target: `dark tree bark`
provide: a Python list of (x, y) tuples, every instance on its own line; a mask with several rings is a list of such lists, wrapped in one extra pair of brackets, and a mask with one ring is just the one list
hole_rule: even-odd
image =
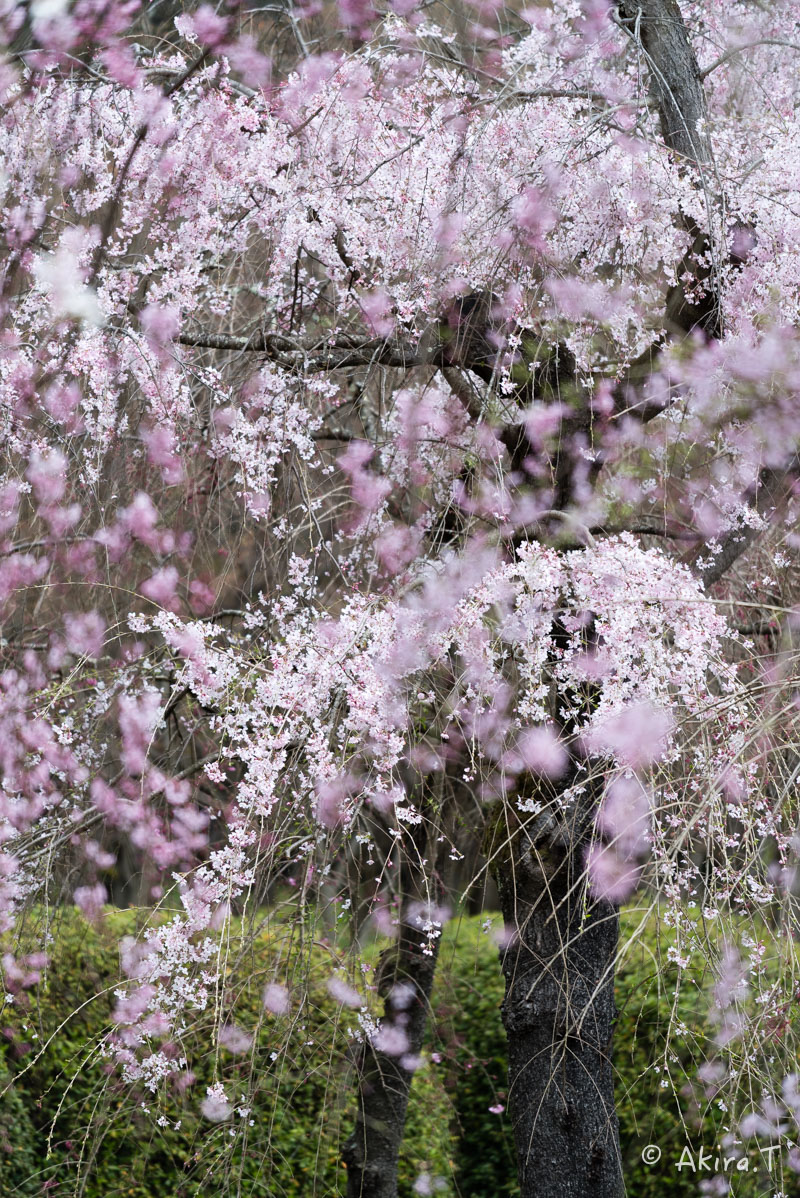
[[(567, 845), (549, 835), (537, 843), (523, 832), (512, 838), (514, 867), (497, 870), (504, 924), (515, 936), (501, 957), (507, 987), (502, 1012), (508, 1039), (509, 1105), (523, 1198), (619, 1198), (624, 1193), (615, 1105), (611, 1051), (615, 1015), (614, 966), (618, 937), (618, 912), (612, 905), (589, 896), (584, 878), (584, 838), (572, 827)], [(520, 838), (526, 841), (526, 851), (519, 851)]]
[[(382, 955), (378, 973), (378, 987), (384, 1002), (384, 1025), (395, 1029), (406, 1038), (402, 1054), (384, 1052), (365, 1041), (360, 1047), (356, 1063), (358, 1071), (358, 1103), (355, 1130), (346, 1143), (343, 1156), (347, 1169), (347, 1198), (397, 1198), (398, 1165), (413, 1074), (413, 1059), (421, 1050), (425, 1032), (439, 944), (437, 939), (428, 953), (423, 952), (424, 936), (404, 918), (396, 944)], [(409, 917), (409, 904), (405, 904), (404, 916)]]
[[(620, 22), (634, 40), (645, 61), (648, 72), (650, 93), (658, 109), (663, 140), (694, 175), (697, 183), (705, 189), (710, 227), (716, 202), (713, 174), (713, 158), (706, 101), (701, 74), (677, 0), (624, 0), (618, 6)], [(671, 334), (680, 336), (698, 329), (711, 338), (719, 337), (722, 331), (717, 274), (717, 249), (710, 228), (703, 228), (684, 214), (682, 221), (692, 240), (677, 270), (678, 281), (668, 292), (666, 304), (666, 322)]]
[(658, 107), (663, 140), (674, 152), (702, 171), (710, 168), (713, 162), (705, 96), (701, 74), (677, 0), (624, 0), (618, 6), (621, 23), (635, 40), (645, 56), (651, 94)]
[(421, 1050), (426, 1030), (440, 938), (428, 939), (423, 926), (425, 915), (443, 902), (447, 851), (437, 838), (441, 829), (442, 811), (436, 809), (440, 796), (426, 795), (419, 804), (423, 820), (413, 829), (412, 842), (400, 864), (399, 891), (402, 900), (397, 940), (382, 953), (376, 975), (377, 992), (383, 1001), (382, 1027), (399, 1043), (365, 1041), (356, 1049), (357, 1109), (354, 1131), (346, 1142), (342, 1155), (347, 1168), (347, 1198), (397, 1198), (398, 1167), (416, 1058)]

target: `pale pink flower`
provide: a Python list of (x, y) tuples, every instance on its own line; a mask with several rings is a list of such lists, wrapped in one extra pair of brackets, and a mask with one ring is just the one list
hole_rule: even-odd
[(142, 83), (143, 77), (132, 52), (127, 46), (118, 44), (108, 47), (102, 51), (100, 57), (110, 77), (123, 86), (129, 88), (134, 88)]
[(466, 219), (463, 213), (455, 212), (441, 214), (436, 220), (434, 226), (434, 237), (439, 246), (446, 251), (454, 247), (465, 227)]
[(12, 481), (4, 484), (0, 487), (0, 535), (8, 532), (15, 527), (19, 517), (18, 503), (19, 505), (20, 488), (18, 483)]
[(143, 440), (147, 448), (148, 460), (162, 469), (162, 477), (167, 485), (177, 485), (183, 480), (183, 468), (176, 446), (176, 440), (174, 430), (166, 425), (158, 425), (152, 429), (144, 429), (141, 434)]
[(42, 255), (36, 262), (34, 270), (38, 280), (49, 294), (51, 304), (56, 316), (74, 317), (91, 325), (103, 325), (103, 315), (95, 293), (84, 281), (84, 272), (79, 264), (77, 253), (67, 245), (62, 245), (54, 253)]
[(200, 44), (213, 48), (217, 47), (223, 40), (228, 28), (227, 18), (220, 16), (210, 4), (203, 4), (191, 15), (192, 32)]
[(106, 623), (102, 616), (96, 611), (85, 613), (69, 613), (64, 616), (66, 646), (69, 652), (78, 655), (84, 655), (91, 658), (98, 658), (102, 653), (106, 628)]
[(637, 777), (628, 776), (615, 778), (608, 786), (597, 817), (597, 825), (616, 852), (625, 856), (640, 855), (647, 853), (651, 801), (649, 792)]
[(290, 1009), (290, 998), (288, 990), (282, 985), (278, 983), (270, 983), (265, 986), (262, 998), (264, 1008), (273, 1014), (278, 1016), (287, 1014)]
[(593, 844), (587, 855), (587, 872), (592, 890), (597, 896), (615, 904), (623, 903), (636, 889), (643, 869), (637, 862), (628, 860), (616, 853), (612, 847), (600, 844)]
[(361, 307), (368, 324), (375, 335), (381, 337), (389, 337), (394, 329), (395, 321), (391, 313), (392, 301), (388, 293), (381, 287), (362, 296), (361, 301)]
[(171, 565), (162, 568), (141, 584), (140, 589), (143, 595), (163, 607), (169, 607), (174, 599), (179, 578), (177, 569)]
[(174, 339), (180, 328), (180, 312), (178, 308), (172, 305), (147, 304), (139, 314), (140, 324), (148, 339), (157, 347), (162, 347)]
[(80, 886), (73, 892), (73, 899), (76, 905), (90, 922), (96, 922), (102, 913), (102, 908), (109, 898), (105, 887), (101, 882), (90, 886)]
[(239, 1055), (249, 1050), (253, 1042), (253, 1036), (237, 1025), (226, 1025), (219, 1030), (219, 1044), (234, 1055)]
[(448, 1183), (444, 1177), (434, 1175), (427, 1171), (423, 1171), (416, 1179), (413, 1188), (413, 1193), (421, 1198), (431, 1198), (435, 1195), (447, 1191), (449, 1188)]
[(408, 1037), (404, 1029), (396, 1024), (384, 1023), (377, 1029), (372, 1038), (372, 1043), (377, 1050), (389, 1056), (400, 1057), (408, 1051), (409, 1046)]
[(554, 228), (556, 221), (556, 214), (545, 192), (532, 185), (527, 185), (511, 204), (511, 211), (515, 225), (524, 235), (529, 245), (536, 249), (543, 249), (546, 244), (544, 237)]
[(200, 1108), (204, 1117), (212, 1122), (223, 1122), (230, 1118), (233, 1111), (233, 1106), (228, 1099), (222, 1083), (217, 1083), (207, 1088), (206, 1097), (202, 1102)]
[(333, 829), (346, 821), (347, 815), (347, 802), (349, 798), (359, 787), (357, 780), (349, 773), (318, 784), (317, 791), (316, 819), (324, 828)]
[(592, 726), (583, 736), (583, 741), (589, 752), (597, 754), (611, 753), (618, 762), (635, 769), (649, 765), (661, 758), (667, 749), (675, 722), (666, 710), (655, 708), (649, 701), (624, 707), (621, 711)]
[(58, 504), (65, 494), (67, 477), (67, 459), (58, 449), (44, 453), (34, 452), (25, 475), (31, 483), (37, 500), (41, 504)]
[(373, 924), (380, 935), (391, 938), (396, 938), (398, 934), (398, 919), (386, 906), (379, 906), (374, 909), (371, 916)]
[[(119, 723), (122, 740), (122, 760), (125, 767), (132, 774), (141, 774), (147, 766), (147, 753), (161, 714), (161, 697), (157, 690), (149, 690), (137, 695), (121, 695), (119, 699)], [(94, 803), (97, 805), (99, 794)]]
[(155, 996), (155, 988), (147, 983), (132, 990), (126, 995), (122, 997), (117, 996), (117, 1002), (111, 1016), (113, 1022), (120, 1025), (133, 1024), (137, 1023), (148, 1009)]
[(363, 1005), (363, 1000), (360, 994), (343, 979), (339, 976), (334, 975), (329, 978), (326, 984), (328, 992), (335, 1001), (346, 1006), (353, 1008), (358, 1008)]
[(504, 924), (501, 928), (493, 929), (491, 933), (491, 937), (494, 942), (501, 951), (506, 949), (513, 945), (518, 938), (518, 933), (516, 928), (510, 924)]
[(527, 729), (518, 737), (516, 751), (526, 770), (553, 778), (562, 777), (568, 767), (569, 758), (567, 750), (553, 727), (548, 724)]
[(394, 985), (389, 995), (389, 1001), (392, 1007), (396, 1010), (405, 1010), (409, 1008), (415, 1000), (417, 993), (415, 986), (406, 982), (402, 982)]
[(254, 88), (268, 88), (272, 77), (272, 61), (258, 49), (257, 42), (247, 33), (224, 45), (224, 52), (232, 67), (242, 78), (247, 85)]
[(365, 40), (369, 35), (371, 22), (375, 19), (376, 13), (370, 0), (338, 0), (338, 7), (341, 21), (344, 27), (354, 35)]
[(139, 491), (129, 506), (120, 510), (118, 518), (121, 525), (133, 536), (154, 548), (157, 542), (152, 535), (159, 518), (158, 512), (149, 494)]

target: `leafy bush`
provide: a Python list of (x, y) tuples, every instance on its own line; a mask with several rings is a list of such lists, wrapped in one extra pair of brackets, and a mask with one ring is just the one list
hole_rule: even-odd
[(519, 1193), (512, 1130), (504, 1112), (492, 1113), (490, 1107), (506, 1107), (507, 1097), (506, 1039), (499, 1012), (505, 990), (497, 950), (492, 940), (482, 932), (480, 919), (464, 919), (456, 929), (450, 928), (443, 947), (439, 983), (434, 998), (435, 1034), (448, 1089), (452, 1096), (456, 1126), (456, 1182), (459, 1194), (473, 1198), (505, 1198)]
[[(80, 1178), (83, 1198), (180, 1198), (237, 1191), (274, 1198), (330, 1198), (343, 1192), (345, 1176), (340, 1161), (341, 1144), (353, 1125), (347, 1052), (353, 1013), (336, 1005), (324, 989), (333, 964), (324, 947), (301, 950), (266, 934), (259, 936), (248, 953), (227, 968), (226, 985), (217, 1016), (257, 1031), (253, 1050), (225, 1062), (225, 1084), (250, 1092), (252, 1111), (244, 1120), (234, 1113), (241, 1134), (231, 1138), (231, 1123), (211, 1124), (198, 1113), (206, 1088), (219, 1077), (208, 1012), (187, 1031), (183, 1045), (197, 1079), (185, 1095), (130, 1091), (97, 1052), (114, 1004), (113, 987), (119, 976), (117, 947), (120, 936), (133, 929), (134, 915), (112, 911), (98, 930), (72, 914), (62, 917), (51, 948), (48, 975), (26, 1003), (23, 996), (4, 1013), (6, 1045), (0, 1058), (14, 1083), (0, 1099), (0, 1133), (6, 1128), (14, 1151), (0, 1154), (0, 1193), (5, 1197), (46, 1193), (52, 1196), (73, 1194)], [(412, 1198), (414, 1182), (423, 1171), (445, 1178), (453, 1171), (448, 1095), (437, 1073), (425, 1067), (415, 1076), (401, 1175), (401, 1198)], [(289, 952), (293, 967), (304, 971), (303, 1000), (286, 1018), (265, 1017), (261, 997), (265, 980)]]
[[(185, 1047), (197, 1080), (185, 1095), (132, 1094), (97, 1053), (114, 1002), (118, 939), (136, 920), (130, 912), (110, 912), (99, 929), (72, 914), (63, 917), (54, 937), (46, 980), (37, 990), (5, 1011), (5, 1045), (0, 1060), (0, 1191), (4, 1196), (65, 1195), (79, 1192), (87, 1198), (182, 1198), (231, 1192), (273, 1198), (332, 1198), (345, 1190), (340, 1148), (353, 1123), (347, 1051), (353, 1014), (332, 1002), (324, 986), (334, 963), (330, 945), (293, 943), (284, 935), (260, 934), (246, 954), (232, 954), (217, 1015), (257, 1031), (253, 1051), (224, 1061), (226, 1083), (252, 1093), (252, 1113), (241, 1122), (245, 1133), (231, 1138), (230, 1125), (205, 1122), (197, 1109), (206, 1089), (219, 1075), (208, 1015), (187, 1031)], [(490, 1111), (507, 1105), (505, 1042), (500, 1015), (503, 987), (496, 948), (476, 917), (450, 925), (445, 935), (425, 1063), (415, 1076), (401, 1166), (401, 1198), (412, 1198), (415, 1181), (423, 1171), (442, 1181), (441, 1198), (509, 1198), (518, 1193), (510, 1128), (505, 1114)], [(614, 1048), (622, 1150), (628, 1193), (635, 1198), (695, 1198), (700, 1179), (691, 1169), (676, 1170), (684, 1146), (714, 1148), (723, 1134), (725, 1114), (712, 1104), (698, 1112), (686, 1087), (710, 1052), (705, 1017), (710, 982), (698, 965), (680, 971), (665, 959), (670, 934), (650, 921), (640, 930), (622, 960), (617, 979), (618, 1022)], [(284, 1020), (264, 1015), (261, 998), (265, 978), (302, 971), (304, 998)], [(753, 1173), (734, 1176), (733, 1193), (744, 1198), (768, 1192)], [(648, 1143), (662, 1148), (661, 1162), (648, 1167), (640, 1155)], [(624, 919), (623, 937), (628, 940), (639, 924), (633, 913)], [(796, 1181), (783, 1180), (783, 1192), (797, 1195)]]
[(0, 1188), (3, 1193), (12, 1193), (27, 1197), (41, 1193), (41, 1181), (37, 1179), (36, 1134), (24, 1100), (13, 1083), (11, 1074), (0, 1056), (0, 1091), (4, 1092), (0, 1103)]

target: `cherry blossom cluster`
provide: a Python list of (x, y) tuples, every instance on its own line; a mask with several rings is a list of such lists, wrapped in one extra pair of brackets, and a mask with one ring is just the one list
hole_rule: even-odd
[[(800, 260), (798, 77), (799, 5), (682, 4), (705, 79), (715, 162), (697, 175), (663, 145), (641, 48), (604, 3), (570, 0), (525, 9), (517, 35), (503, 33), (495, 5), (474, 8), (472, 66), (454, 56), (455, 35), (417, 5), (396, 0), (383, 15), (356, 0), (338, 5), (343, 43), (273, 64), (242, 27), (237, 6), (200, 5), (152, 49), (131, 32), (138, 5), (79, 0), (1, 8), (4, 44), (31, 46), (0, 65), (0, 198), (5, 249), (0, 284), (0, 906), (4, 934), (25, 906), (67, 901), (100, 920), (124, 846), (136, 859), (139, 891), (124, 900), (170, 906), (138, 943), (121, 945), (122, 976), (107, 1049), (131, 1080), (153, 1091), (190, 1069), (180, 1038), (194, 1014), (218, 1009), (231, 916), (283, 886), (295, 888), (300, 912), (319, 895), (348, 912), (340, 865), (347, 853), (362, 855), (375, 930), (396, 935), (402, 923), (432, 957), (447, 913), (432, 883), (427, 901), (400, 894), (401, 861), (433, 819), (425, 798), (442, 777), (482, 813), (501, 803), (541, 837), (581, 805), (596, 804), (582, 854), (594, 891), (617, 903), (647, 880), (665, 900), (679, 966), (698, 949), (701, 920), (766, 910), (792, 892), (790, 787), (771, 781), (791, 696), (791, 653), (752, 678), (741, 665), (754, 646), (731, 629), (721, 593), (703, 589), (730, 542), (775, 525), (766, 483), (782, 479), (783, 560), (796, 551)], [(725, 316), (720, 337), (672, 338), (664, 297), (680, 284), (700, 302), (705, 278)], [(389, 1056), (405, 1057), (403, 993), (382, 1024), (336, 973), (331, 996), (359, 1011), (354, 1031)], [(12, 996), (38, 983), (44, 956), (3, 956), (4, 989)], [(211, 1123), (231, 1119), (234, 1107), (221, 1081), (201, 1101)], [(720, 996), (720, 1051), (742, 1033), (734, 1003)], [(219, 1023), (219, 1043), (246, 1053), (252, 1031)], [(290, 991), (278, 978), (265, 991), (265, 1010), (285, 1015)], [(292, 15), (300, 47), (313, 5)], [(674, 536), (671, 556), (637, 538)], [(770, 103), (747, 80), (769, 71)], [(761, 1004), (777, 1019), (784, 996)]]

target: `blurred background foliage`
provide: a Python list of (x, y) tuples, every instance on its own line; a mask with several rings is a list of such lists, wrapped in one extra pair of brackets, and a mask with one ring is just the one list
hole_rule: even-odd
[[(181, 1093), (135, 1092), (113, 1072), (101, 1053), (119, 979), (118, 940), (143, 921), (135, 911), (108, 911), (98, 926), (64, 912), (52, 930), (49, 966), (41, 985), (4, 1008), (0, 1062), (0, 1195), (97, 1198), (183, 1198), (208, 1193), (297, 1198), (344, 1193), (340, 1148), (352, 1125), (347, 1051), (358, 1013), (332, 1000), (325, 983), (344, 963), (343, 951), (330, 942), (269, 921), (269, 930), (226, 946), (225, 985), (183, 1035), (196, 1080)], [(401, 1198), (427, 1193), (463, 1198), (503, 1198), (517, 1194), (511, 1131), (506, 1119), (505, 1039), (500, 1010), (504, 989), (492, 933), (502, 922), (485, 916), (454, 919), (446, 929), (427, 1048), (414, 1080), (401, 1168)], [(685, 1145), (712, 1151), (725, 1135), (726, 1114), (710, 1100), (697, 1101), (697, 1068), (713, 1054), (714, 1029), (706, 1023), (713, 980), (702, 961), (680, 970), (666, 959), (672, 934), (651, 917), (629, 910), (623, 916), (625, 952), (617, 976), (618, 1023), (613, 1048), (627, 1192), (637, 1198), (697, 1195), (701, 1179), (691, 1168), (676, 1169)], [(198, 1111), (207, 1086), (223, 1077), (229, 1092), (249, 1093), (250, 1113), (216, 1125)], [(264, 983), (294, 973), (302, 996), (284, 1017), (263, 1011)], [(759, 1167), (753, 1150), (750, 1172), (732, 1175), (732, 1192), (746, 1198), (775, 1193), (778, 1178)], [(255, 1034), (252, 1050), (214, 1055), (211, 1023), (219, 1019)], [(640, 1155), (648, 1143), (662, 1148), (661, 1162), (648, 1167)], [(779, 1183), (785, 1195), (800, 1193), (792, 1174)]]

